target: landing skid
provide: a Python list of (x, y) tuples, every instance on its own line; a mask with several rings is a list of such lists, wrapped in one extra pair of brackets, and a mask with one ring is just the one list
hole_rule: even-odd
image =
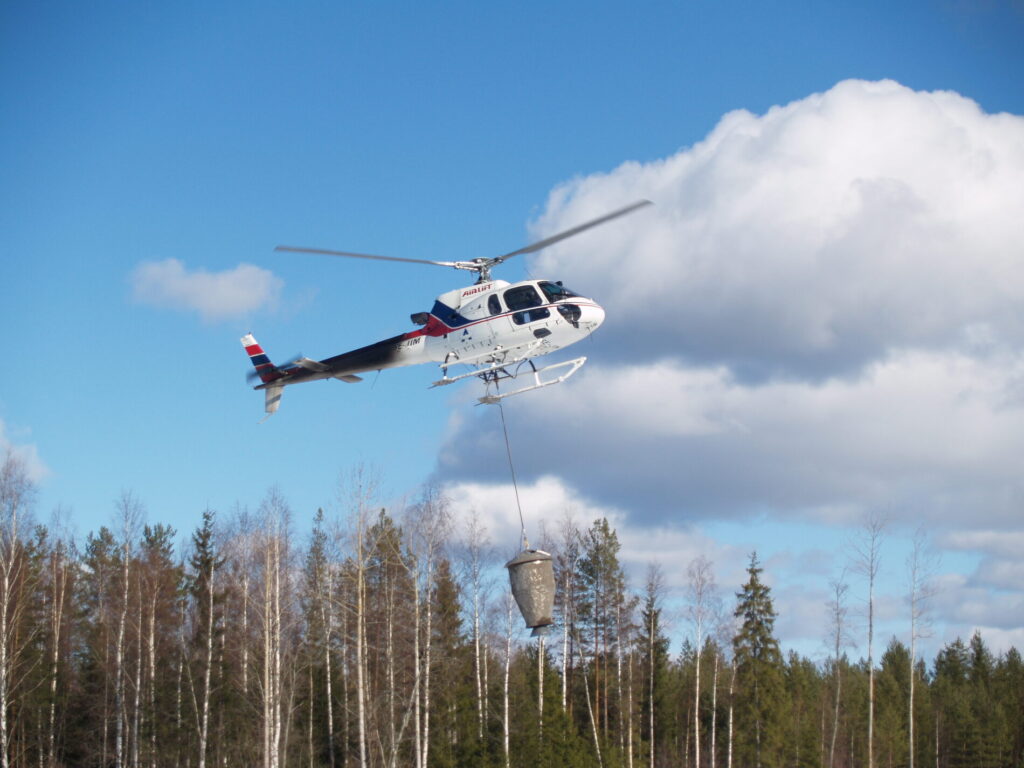
[[(586, 361), (586, 356), (554, 364), (538, 369), (529, 361), (533, 383), (527, 386), (507, 392), (498, 392), (498, 383), (502, 378), (515, 379), (520, 373), (509, 374), (503, 367), (500, 371), (488, 372), (478, 372), (477, 375), (484, 381), (487, 392), (483, 397), (478, 398), (480, 404), (496, 404), (505, 398), (542, 388), (563, 382), (579, 370)], [(561, 369), (569, 369), (555, 378), (544, 380), (543, 374)]]
[[(586, 356), (546, 366), (538, 369), (531, 358), (542, 343), (538, 341), (513, 350), (498, 348), (475, 356), (459, 359), (448, 359), (440, 365), (444, 377), (432, 383), (431, 387), (445, 386), (472, 377), (479, 377), (485, 383), (485, 396), (478, 398), (480, 404), (495, 404), (508, 397), (563, 382), (575, 373), (586, 361)], [(506, 379), (515, 380), (525, 372), (520, 370), (524, 364), (529, 365), (533, 383), (508, 392), (498, 392), (499, 382)], [(455, 363), (474, 366), (484, 366), (455, 376), (448, 376), (448, 366)], [(565, 369), (563, 373), (553, 378), (545, 378), (545, 374)]]

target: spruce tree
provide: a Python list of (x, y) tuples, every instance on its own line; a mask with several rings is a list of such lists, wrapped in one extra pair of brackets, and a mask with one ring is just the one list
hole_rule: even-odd
[(762, 570), (754, 551), (747, 570), (748, 580), (737, 594), (737, 605), (734, 614), (742, 623), (732, 642), (736, 660), (738, 689), (742, 692), (736, 704), (736, 764), (768, 768), (783, 765), (782, 746), (783, 742), (784, 696), (783, 662), (778, 642), (774, 635), (775, 614), (769, 588), (760, 579)]

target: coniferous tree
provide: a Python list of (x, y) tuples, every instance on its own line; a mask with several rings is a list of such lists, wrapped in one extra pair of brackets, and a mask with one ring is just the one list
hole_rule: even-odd
[(910, 651), (894, 636), (882, 656), (876, 680), (876, 754), (883, 765), (905, 765), (908, 761), (908, 716), (907, 703), (909, 699), (910, 673)]
[(934, 686), (936, 695), (941, 702), (936, 711), (936, 723), (937, 759), (941, 768), (967, 768), (973, 765), (975, 759), (977, 726), (971, 706), (968, 676), (969, 660), (968, 649), (961, 639), (957, 639), (939, 651), (935, 661), (935, 675)]
[(436, 685), (433, 703), (431, 765), (440, 768), (479, 763), (481, 756), (480, 746), (474, 735), (476, 731), (472, 658), (462, 625), (460, 591), (452, 573), (450, 561), (443, 557), (438, 564), (431, 596), (434, 620), (432, 624), (434, 677)]
[(1006, 720), (1006, 729), (1007, 733), (1005, 762), (1009, 765), (1015, 766), (1024, 765), (1024, 662), (1019, 651), (1011, 647), (998, 662), (993, 681), (993, 697), (1003, 703)]
[(789, 651), (784, 668), (785, 687), (788, 694), (789, 707), (785, 722), (784, 764), (796, 768), (819, 768), (822, 762), (821, 737), (821, 727), (824, 702), (822, 680), (817, 668), (809, 659), (802, 657), (794, 651)]
[(582, 590), (579, 601), (578, 614), (580, 633), (578, 640), (590, 657), (589, 685), (594, 723), (599, 738), (603, 743), (602, 748), (614, 746), (611, 729), (618, 720), (618, 713), (622, 705), (621, 689), (617, 689), (616, 664), (619, 654), (621, 621), (619, 621), (625, 602), (625, 576), (618, 559), (620, 545), (617, 534), (606, 519), (598, 519), (584, 534), (582, 541), (582, 556), (579, 562)]
[(783, 664), (778, 642), (774, 635), (775, 614), (769, 587), (762, 582), (760, 576), (763, 571), (754, 552), (751, 556), (747, 570), (748, 580), (737, 594), (736, 618), (742, 621), (739, 630), (733, 641), (737, 669), (737, 684), (743, 692), (736, 706), (737, 727), (736, 758), (740, 765), (770, 768), (782, 765), (784, 698)]
[(979, 768), (996, 768), (1005, 764), (1005, 759), (1010, 751), (1004, 703), (993, 695), (996, 662), (979, 632), (975, 631), (969, 645), (968, 681), (970, 688), (970, 707), (976, 731), (972, 740), (974, 748), (974, 764)]

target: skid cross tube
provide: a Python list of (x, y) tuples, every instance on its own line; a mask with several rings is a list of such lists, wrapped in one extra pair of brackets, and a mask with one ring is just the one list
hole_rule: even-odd
[[(550, 365), (538, 370), (531, 361), (533, 384), (508, 392), (500, 393), (496, 390), (500, 372), (504, 371), (508, 378), (516, 378), (517, 374), (510, 374), (502, 368), (498, 371), (483, 371), (476, 373), (485, 381), (488, 391), (493, 383), (495, 390), (493, 394), (489, 392), (482, 397), (478, 398), (480, 404), (495, 404), (508, 397), (560, 383), (572, 376), (586, 361), (586, 356)], [(541, 379), (544, 373), (566, 368), (566, 372), (553, 379), (547, 380)]]

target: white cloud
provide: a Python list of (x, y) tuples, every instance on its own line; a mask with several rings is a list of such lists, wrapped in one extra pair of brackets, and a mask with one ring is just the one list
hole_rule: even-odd
[(549, 248), (534, 260), (532, 273), (560, 277), (605, 305), (609, 315), (601, 334), (615, 341), (601, 350), (626, 359), (673, 356), (708, 364), (726, 364), (738, 375), (784, 374), (819, 377), (852, 371), (901, 347), (943, 348), (962, 343), (969, 329), (983, 329), (991, 339), (1024, 342), (1019, 306), (1024, 294), (1019, 244), (1024, 238), (1024, 117), (985, 114), (970, 100), (950, 92), (917, 93), (894, 82), (845, 81), (828, 90), (757, 116), (741, 110), (726, 115), (704, 141), (659, 162), (626, 164), (611, 172), (575, 179), (554, 190), (535, 228), (539, 237), (643, 196), (657, 204), (613, 225)]
[(14, 456), (22, 461), (29, 479), (34, 483), (38, 484), (53, 473), (41, 459), (36, 444), (21, 442), (14, 442), (8, 434), (5, 423), (0, 419), (0, 461), (9, 450)]
[[(841, 523), (855, 523), (866, 508), (877, 508), (913, 526), (919, 521), (958, 523), (969, 508), (973, 524), (1004, 527), (1016, 524), (1024, 488), (1018, 460), (1024, 453), (1024, 407), (1007, 404), (1008, 368), (997, 360), (928, 352), (907, 352), (873, 365), (856, 379), (836, 378), (821, 382), (781, 381), (745, 384), (724, 368), (692, 368), (664, 361), (642, 366), (593, 366), (567, 384), (511, 401), (506, 409), (512, 429), (520, 433), (529, 424), (530, 444), (544, 449), (513, 451), (518, 473), (527, 478), (556, 468), (568, 484), (651, 525), (669, 515), (677, 519), (745, 515), (759, 509)], [(442, 471), (449, 476), (478, 476), (504, 466), (503, 446), (472, 420), (464, 420), (449, 437), (442, 454)]]
[(1014, 531), (977, 529), (952, 531), (942, 536), (939, 543), (946, 549), (983, 552), (1008, 557), (1018, 558), (1024, 550), (1024, 531), (1018, 530)]
[[(561, 526), (569, 519), (584, 527), (602, 516), (612, 521), (622, 521), (623, 513), (613, 508), (598, 506), (580, 496), (556, 477), (542, 475), (535, 482), (518, 486), (518, 493), (526, 532), (532, 546), (552, 546), (561, 536)], [(490, 538), (500, 550), (517, 547), (520, 541), (521, 524), (516, 499), (516, 489), (509, 483), (456, 482), (444, 486), (444, 492), (457, 516), (456, 525), (465, 525), (472, 510), (476, 511)]]
[(241, 316), (264, 307), (274, 307), (277, 303), (284, 282), (268, 270), (252, 265), (243, 263), (230, 270), (211, 272), (201, 269), (189, 272), (181, 261), (172, 258), (157, 262), (142, 262), (133, 272), (130, 279), (134, 301), (154, 306), (198, 312), (206, 322)]

